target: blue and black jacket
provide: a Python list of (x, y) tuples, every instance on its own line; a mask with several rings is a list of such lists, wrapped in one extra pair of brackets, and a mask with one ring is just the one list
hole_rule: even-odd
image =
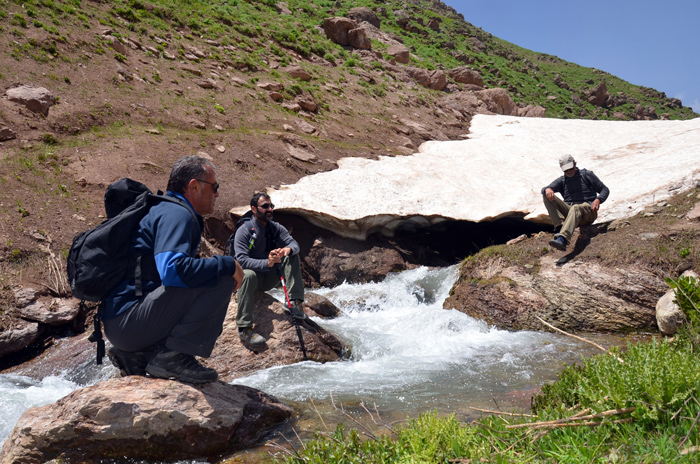
[[(163, 201), (153, 206), (141, 221), (132, 239), (130, 247), (132, 252), (154, 260), (160, 280), (149, 280), (145, 278), (142, 283), (143, 296), (162, 285), (166, 286), (190, 288), (215, 286), (221, 276), (232, 276), (236, 269), (236, 260), (230, 256), (214, 256), (210, 258), (195, 258), (201, 239), (201, 231), (203, 227), (203, 218), (196, 213), (197, 223), (188, 209), (195, 211), (192, 206), (182, 195), (168, 191), (167, 195), (179, 199), (181, 204)], [(130, 278), (118, 285), (105, 301), (103, 319), (110, 319), (126, 311), (144, 297), (136, 297), (136, 279)]]

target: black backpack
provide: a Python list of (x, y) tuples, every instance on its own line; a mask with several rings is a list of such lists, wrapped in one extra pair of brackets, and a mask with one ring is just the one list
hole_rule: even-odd
[[(67, 263), (68, 281), (74, 296), (81, 300), (81, 306), (85, 301), (96, 302), (103, 302), (119, 283), (130, 277), (135, 279), (137, 297), (142, 295), (141, 280), (160, 281), (153, 256), (141, 256), (130, 252), (130, 245), (134, 232), (142, 218), (147, 214), (151, 207), (165, 200), (182, 205), (191, 213), (194, 220), (198, 223), (194, 212), (178, 199), (164, 196), (159, 191), (156, 196), (142, 183), (124, 177), (108, 186), (105, 195), (105, 207), (107, 219), (94, 228), (78, 234), (74, 239), (68, 254)], [(100, 327), (102, 304), (100, 304), (95, 319), (95, 330), (90, 337), (91, 341), (98, 343), (97, 363), (100, 364), (104, 353), (104, 344)]]

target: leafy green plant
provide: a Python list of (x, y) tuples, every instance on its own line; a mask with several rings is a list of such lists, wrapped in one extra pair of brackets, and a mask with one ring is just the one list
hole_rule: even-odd
[(682, 276), (675, 280), (667, 277), (666, 281), (671, 288), (675, 290), (675, 301), (683, 311), (691, 322), (692, 326), (696, 328), (700, 331), (700, 280), (692, 276)]

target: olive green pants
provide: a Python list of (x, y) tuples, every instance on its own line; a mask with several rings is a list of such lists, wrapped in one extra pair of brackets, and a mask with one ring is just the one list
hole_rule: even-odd
[[(280, 277), (274, 268), (270, 268), (270, 271), (266, 273), (258, 273), (248, 269), (244, 270), (244, 277), (237, 294), (238, 308), (236, 321), (239, 328), (253, 327), (254, 318), (253, 314), (254, 310), (254, 294), (256, 290), (267, 291), (281, 285)], [(300, 263), (299, 255), (291, 255), (283, 258), (280, 265), (287, 289), (290, 300), (304, 300), (304, 286)]]
[(561, 225), (561, 230), (555, 236), (562, 236), (566, 239), (568, 244), (570, 242), (575, 228), (581, 226), (593, 223), (597, 217), (597, 213), (592, 210), (590, 203), (584, 203), (572, 205), (565, 203), (562, 199), (555, 195), (553, 202), (549, 200), (543, 194), (543, 201), (554, 226), (557, 227)]

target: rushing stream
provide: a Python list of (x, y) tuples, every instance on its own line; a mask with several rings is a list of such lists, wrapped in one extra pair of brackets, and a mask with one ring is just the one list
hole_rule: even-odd
[[(455, 413), (460, 418), (474, 417), (473, 407), (510, 411), (527, 408), (530, 396), (536, 388), (555, 379), (563, 366), (599, 352), (589, 345), (566, 336), (542, 332), (511, 332), (495, 329), (458, 311), (441, 309), (456, 277), (457, 267), (436, 270), (424, 268), (393, 274), (380, 283), (344, 285), (331, 289), (313, 290), (328, 298), (342, 310), (342, 315), (333, 320), (316, 321), (344, 341), (352, 350), (349, 359), (339, 362), (321, 364), (310, 361), (264, 370), (233, 382), (258, 388), (294, 405), (299, 410), (297, 426), (303, 431), (321, 427), (318, 419), (333, 412), (332, 404), (357, 408), (361, 401), (390, 419), (414, 417), (423, 412)], [(25, 409), (53, 402), (72, 391), (114, 376), (117, 369), (94, 366), (92, 362), (77, 372), (36, 381), (19, 376), (0, 374), (0, 441), (4, 441)], [(619, 339), (601, 336), (594, 339), (605, 346), (621, 343)], [(319, 420), (326, 426), (343, 420), (339, 417)], [(280, 299), (284, 296), (272, 293)]]

